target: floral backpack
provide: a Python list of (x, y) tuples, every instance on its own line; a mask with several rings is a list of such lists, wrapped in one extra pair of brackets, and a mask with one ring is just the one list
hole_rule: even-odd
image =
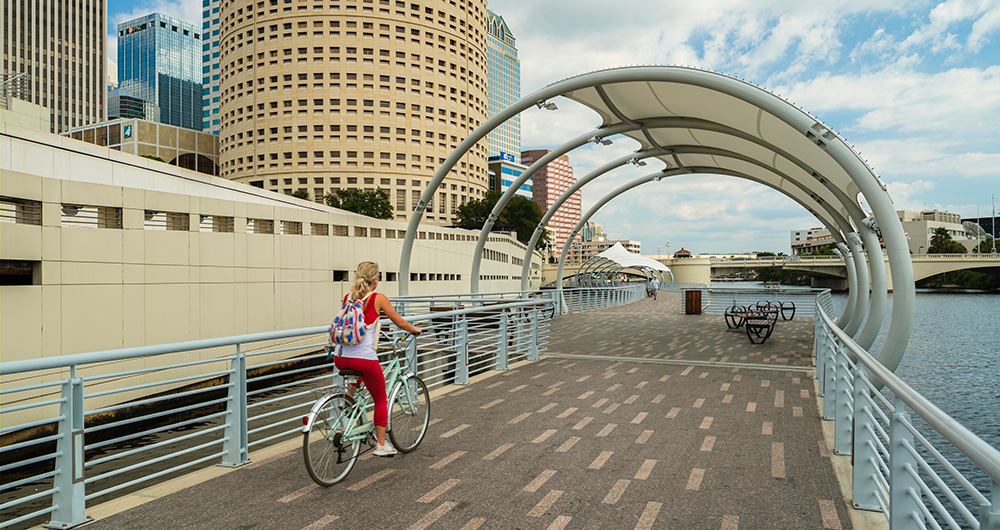
[(330, 342), (338, 346), (360, 344), (371, 328), (377, 329), (377, 322), (370, 326), (364, 323), (364, 308), (366, 301), (375, 293), (369, 293), (364, 298), (353, 300), (346, 298), (340, 311), (332, 323), (330, 334)]

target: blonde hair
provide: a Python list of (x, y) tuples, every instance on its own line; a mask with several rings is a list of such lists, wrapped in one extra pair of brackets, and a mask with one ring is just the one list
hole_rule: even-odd
[(371, 284), (379, 278), (380, 273), (378, 264), (370, 261), (364, 261), (359, 264), (355, 272), (353, 283), (351, 287), (351, 298), (356, 300), (363, 298), (373, 290)]

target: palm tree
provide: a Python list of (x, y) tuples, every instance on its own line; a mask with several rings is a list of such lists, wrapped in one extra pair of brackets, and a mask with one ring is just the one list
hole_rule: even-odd
[(930, 242), (930, 245), (928, 249), (928, 253), (944, 253), (950, 245), (951, 237), (946, 228), (942, 227), (938, 227), (934, 229)]

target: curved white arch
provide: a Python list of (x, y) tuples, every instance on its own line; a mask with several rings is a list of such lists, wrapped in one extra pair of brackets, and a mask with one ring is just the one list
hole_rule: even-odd
[[(814, 171), (815, 189), (820, 190), (827, 181), (850, 197), (860, 194), (871, 207), (874, 219), (882, 234), (896, 289), (896, 301), (885, 342), (878, 358), (892, 370), (898, 365), (912, 329), (914, 292), (909, 255), (901, 225), (884, 187), (871, 170), (838, 135), (807, 114), (777, 97), (749, 84), (720, 74), (687, 68), (671, 67), (635, 67), (595, 72), (557, 82), (530, 95), (488, 120), (459, 145), (437, 172), (415, 208), (403, 246), (400, 264), (400, 292), (408, 292), (409, 262), (417, 229), (427, 203), (456, 162), (493, 128), (530, 106), (556, 96), (564, 96), (588, 106), (603, 117), (605, 127), (621, 123), (641, 126), (628, 135), (640, 142), (644, 150), (651, 149), (660, 153), (662, 161), (684, 167), (678, 157), (660, 146), (678, 142), (665, 140), (641, 125), (643, 120), (657, 117), (694, 115), (698, 118), (736, 128), (792, 152)], [(787, 163), (776, 158), (775, 164)]]

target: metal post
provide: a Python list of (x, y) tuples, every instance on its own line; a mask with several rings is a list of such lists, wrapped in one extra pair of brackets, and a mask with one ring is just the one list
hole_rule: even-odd
[[(814, 355), (816, 371), (815, 371), (817, 382), (817, 395), (821, 397), (825, 397), (824, 380), (825, 350), (825, 333), (822, 318), (819, 314), (819, 303), (817, 302), (817, 307), (816, 314), (814, 318)], [(735, 299), (733, 304), (735, 306)]]
[(248, 446), (247, 382), (246, 377), (246, 358), (241, 349), (241, 344), (236, 344), (236, 354), (231, 363), (230, 383), (228, 393), (224, 449), (224, 454), (220, 466), (237, 467), (249, 463)]
[(990, 504), (981, 505), (980, 509), (981, 513), (980, 518), (980, 530), (1000, 530), (1000, 482), (992, 481), (991, 491), (989, 496)]
[(51, 498), (55, 508), (50, 521), (43, 526), (47, 528), (69, 528), (91, 520), (85, 514), (84, 461), (84, 446), (83, 379), (76, 377), (75, 365), (71, 369), (70, 378), (64, 381), (62, 386), (60, 410), (61, 419), (58, 424), (59, 436), (54, 468), (57, 473), (54, 479), (54, 485), (57, 490)]
[(848, 362), (845, 355), (838, 355), (836, 366), (836, 377), (837, 381), (835, 389), (836, 396), (836, 416), (834, 432), (835, 434), (834, 453), (838, 455), (852, 455), (852, 421), (853, 407), (851, 402), (852, 392)]
[(463, 385), (469, 383), (469, 369), (468, 324), (467, 318), (463, 318), (460, 322), (458, 328), (460, 344), (457, 351), (456, 368), (455, 383)]
[(418, 367), (418, 352), (417, 337), (411, 337), (406, 346), (406, 361), (408, 370), (414, 374), (419, 376)]
[(913, 528), (916, 521), (923, 521), (916, 501), (911, 494), (921, 494), (916, 479), (907, 471), (917, 469), (917, 461), (905, 447), (913, 445), (913, 436), (906, 426), (910, 420), (909, 413), (905, 410), (906, 406), (902, 400), (897, 397), (894, 404), (895, 408), (890, 420), (889, 499), (889, 516), (890, 530)]
[(504, 310), (501, 314), (500, 326), (498, 336), (497, 364), (496, 369), (499, 370), (507, 370), (508, 366), (508, 324), (509, 326), (508, 317), (509, 313)]
[(877, 482), (875, 477), (879, 471), (875, 459), (879, 457), (875, 446), (874, 423), (872, 419), (872, 411), (869, 403), (870, 395), (870, 390), (866, 380), (868, 371), (863, 365), (859, 365), (855, 373), (853, 399), (854, 403), (853, 434), (853, 496), (852, 503), (855, 509), (881, 511), (876, 495)]
[(528, 360), (534, 361), (539, 359), (539, 325), (538, 308), (534, 306), (531, 310), (531, 317), (530, 342), (528, 356)]
[(837, 383), (836, 378), (836, 362), (838, 345), (835, 337), (830, 336), (829, 332), (824, 332), (826, 339), (827, 345), (824, 352), (826, 359), (824, 363), (823, 384), (825, 394), (823, 412), (823, 419), (828, 421), (835, 420), (836, 404), (839, 397), (836, 387)]

